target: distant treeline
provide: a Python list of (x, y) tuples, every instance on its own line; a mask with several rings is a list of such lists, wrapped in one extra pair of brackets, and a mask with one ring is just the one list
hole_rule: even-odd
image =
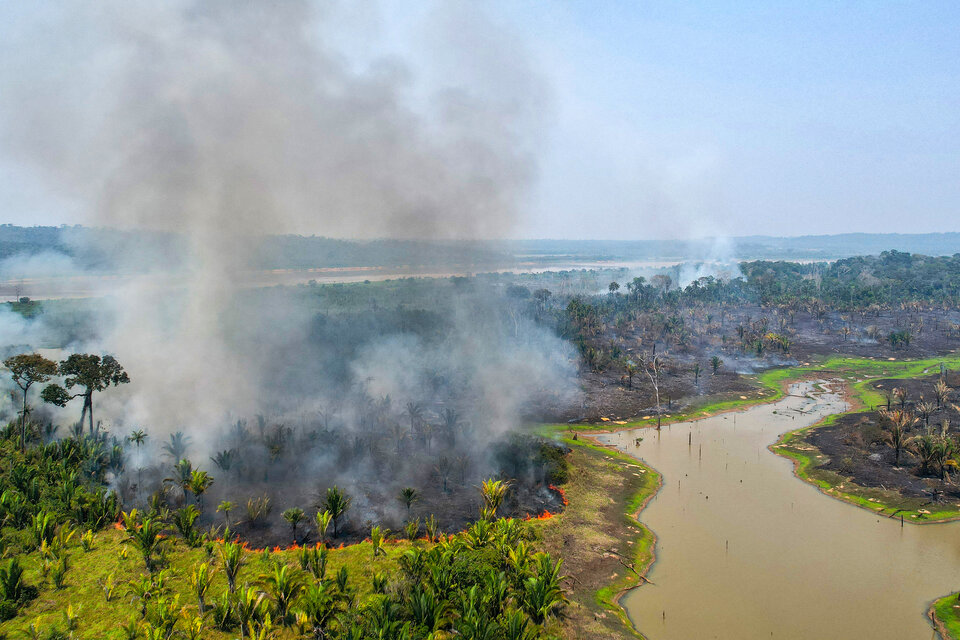
[(574, 296), (567, 308), (568, 319), (596, 314), (607, 317), (629, 310), (654, 311), (687, 307), (698, 304), (750, 304), (800, 306), (821, 306), (842, 310), (862, 310), (875, 305), (890, 306), (911, 303), (937, 304), (955, 308), (960, 306), (960, 254), (946, 257), (932, 257), (895, 251), (886, 251), (877, 256), (859, 256), (828, 263), (805, 264), (783, 261), (756, 261), (740, 263), (741, 276), (727, 280), (705, 275), (684, 287), (677, 287), (668, 270), (649, 279), (639, 277), (627, 282), (610, 284), (609, 293), (590, 296)]
[[(521, 262), (545, 265), (595, 261), (679, 260), (728, 263), (740, 260), (775, 259), (824, 261), (860, 255), (873, 255), (889, 249), (934, 256), (952, 255), (960, 251), (960, 233), (912, 234), (853, 234), (783, 238), (763, 236), (717, 239), (611, 241), (605, 240), (507, 240), (494, 243), (477, 241), (347, 240), (313, 236), (287, 235), (265, 236), (256, 243), (244, 263), (255, 269), (298, 269), (322, 267), (473, 266), (490, 268), (511, 266)], [(53, 254), (68, 256), (76, 267), (95, 271), (170, 269), (183, 263), (187, 248), (184, 236), (168, 233), (68, 226), (52, 227), (22, 227), (0, 224), (0, 259)]]
[(855, 233), (790, 237), (754, 236), (723, 238), (627, 240), (515, 240), (505, 244), (512, 252), (529, 256), (542, 260), (566, 261), (573, 260), (633, 260), (668, 259), (700, 261), (721, 261), (767, 259), (830, 260), (860, 255), (875, 255), (890, 249), (933, 256), (951, 255), (960, 252), (960, 233), (903, 234)]
[[(264, 237), (255, 242), (245, 263), (252, 269), (297, 269), (323, 267), (458, 265), (504, 265), (513, 262), (513, 257), (489, 244), (465, 241), (435, 242), (404, 240), (352, 241), (313, 236), (274, 235)], [(129, 270), (174, 269), (183, 262), (187, 254), (186, 237), (177, 234), (147, 231), (130, 231), (73, 226), (49, 227), (22, 227), (0, 224), (0, 259), (58, 254), (69, 257), (76, 267), (96, 271)]]

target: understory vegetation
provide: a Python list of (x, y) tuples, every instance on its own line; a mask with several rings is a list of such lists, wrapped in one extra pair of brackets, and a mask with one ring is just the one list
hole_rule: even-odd
[[(560, 560), (536, 550), (536, 537), (527, 522), (496, 516), (510, 488), (504, 480), (486, 480), (479, 489), (482, 506), (477, 521), (464, 532), (445, 536), (431, 517), (422, 536), (418, 524), (395, 536), (382, 526), (372, 526), (367, 542), (336, 548), (327, 532), (349, 499), (335, 489), (327, 492), (326, 509), (310, 516), (320, 531), (320, 540), (310, 545), (252, 550), (226, 529), (200, 532), (193, 526), (199, 510), (192, 504), (172, 512), (162, 505), (122, 512), (117, 497), (104, 486), (114, 450), (104, 448), (102, 436), (83, 434), (20, 450), (15, 423), (2, 433), (0, 451), (11, 464), (0, 475), (4, 555), (9, 558), (0, 568), (2, 633), (32, 637), (125, 638), (426, 638), (444, 632), (471, 638), (527, 638), (548, 636), (566, 602)], [(294, 511), (283, 516), (295, 528), (306, 514)]]

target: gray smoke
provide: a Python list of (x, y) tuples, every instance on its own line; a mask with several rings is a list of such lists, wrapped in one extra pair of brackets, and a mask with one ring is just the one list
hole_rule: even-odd
[[(262, 410), (268, 398), (276, 398), (277, 354), (306, 353), (316, 308), (275, 308), (239, 293), (257, 237), (266, 233), (317, 233), (328, 236), (446, 238), (492, 238), (510, 235), (535, 172), (538, 120), (546, 105), (546, 93), (522, 46), (468, 3), (438, 2), (425, 21), (433, 43), (459, 45), (439, 60), (432, 76), (396, 55), (359, 67), (333, 46), (337, 6), (294, 0), (280, 2), (175, 0), (170, 2), (53, 3), (23, 15), (11, 9), (12, 36), (0, 49), (0, 133), (3, 151), (17, 162), (33, 167), (52, 190), (82, 209), (89, 225), (173, 232), (186, 236), (188, 249), (175, 277), (165, 272), (112, 284), (105, 294), (99, 331), (62, 346), (69, 350), (114, 353), (134, 380), (128, 389), (103, 395), (104, 413), (158, 430), (205, 427)], [(477, 333), (464, 323), (451, 334), (457, 346), (423, 351), (386, 340), (363, 351), (352, 371), (361, 373), (375, 349), (381, 362), (376, 385), (401, 388), (407, 369), (393, 366), (397, 359), (427, 355), (415, 371), (443, 356), (479, 359), (467, 374), (500, 423), (522, 403), (526, 380), (556, 387), (569, 371), (548, 384), (529, 373), (565, 369), (559, 345), (541, 334), (526, 341), (526, 358), (494, 356), (495, 336), (482, 348), (468, 342)], [(301, 395), (323, 395), (321, 372), (295, 357), (299, 378), (285, 381)], [(132, 252), (120, 261), (133, 271), (141, 268), (141, 255)], [(397, 371), (398, 380), (384, 380), (385, 371)], [(443, 82), (420, 82), (439, 73)]]

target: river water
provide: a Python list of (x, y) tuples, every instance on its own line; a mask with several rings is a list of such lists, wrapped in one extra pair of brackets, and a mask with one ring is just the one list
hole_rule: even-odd
[(635, 626), (650, 640), (753, 639), (928, 639), (935, 636), (924, 615), (932, 599), (960, 588), (960, 524), (906, 525), (829, 497), (792, 475), (792, 462), (766, 449), (784, 432), (815, 423), (826, 415), (846, 409), (843, 399), (826, 383), (801, 382), (790, 386), (790, 395), (775, 403), (664, 427), (660, 433), (648, 428), (600, 436), (602, 440), (642, 460), (663, 474), (663, 487), (639, 517), (657, 536), (656, 560), (647, 577), (651, 581), (626, 594), (622, 602)]

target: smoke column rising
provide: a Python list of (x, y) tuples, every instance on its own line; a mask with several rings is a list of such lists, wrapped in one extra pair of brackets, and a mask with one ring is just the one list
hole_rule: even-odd
[[(438, 3), (429, 16), (438, 42), (466, 41), (479, 46), (454, 52), (463, 72), (424, 97), (417, 71), (399, 57), (386, 58), (359, 70), (327, 43), (336, 23), (336, 6), (296, 0), (277, 2), (180, 0), (171, 2), (115, 2), (43, 5), (28, 15), (13, 15), (15, 36), (2, 47), (0, 125), (4, 152), (37, 170), (51, 189), (82, 208), (89, 225), (171, 231), (187, 236), (186, 291), (166, 294), (138, 283), (110, 292), (102, 336), (71, 348), (115, 353), (135, 382), (116, 399), (129, 419), (163, 429), (217, 423), (226, 413), (247, 414), (261, 406), (264, 364), (274, 343), (287, 347), (306, 336), (307, 314), (294, 309), (274, 319), (268, 335), (237, 349), (236, 326), (263, 324), (263, 311), (239, 305), (235, 295), (259, 234), (314, 231), (329, 236), (443, 238), (491, 238), (509, 235), (535, 171), (537, 116), (544, 110), (546, 93), (521, 46), (467, 3)], [(486, 82), (500, 67), (510, 82)], [(127, 266), (136, 266), (138, 255), (127, 255)]]

